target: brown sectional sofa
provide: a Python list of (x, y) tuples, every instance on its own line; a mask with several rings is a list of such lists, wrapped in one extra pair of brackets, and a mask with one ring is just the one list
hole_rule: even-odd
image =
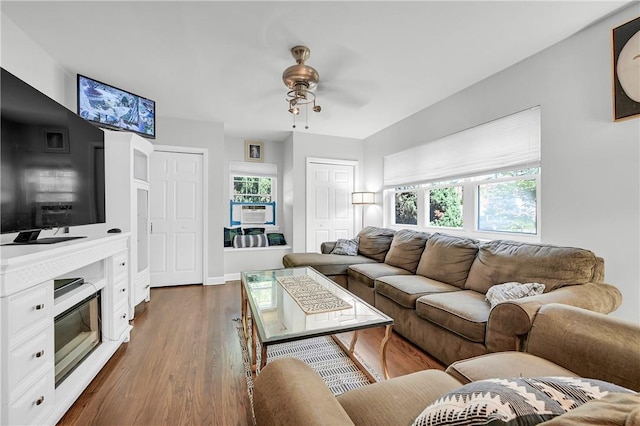
[[(542, 307), (534, 318), (532, 330), (523, 352), (505, 352), (488, 354), (454, 363), (445, 372), (438, 370), (425, 370), (355, 389), (335, 397), (317, 374), (301, 361), (291, 358), (280, 359), (269, 363), (255, 380), (254, 395), (254, 409), (257, 425), (346, 425), (350, 424), (375, 425), (407, 425), (412, 423), (425, 407), (448, 392), (454, 391), (469, 382), (491, 378), (563, 376), (568, 377), (582, 377), (607, 381), (634, 391), (640, 391), (640, 325), (605, 315), (561, 304), (549, 304)], [(590, 401), (548, 422), (549, 425), (640, 425), (640, 394), (612, 393), (603, 398)]]
[[(291, 253), (283, 256), (284, 267), (312, 266), (367, 302), (394, 318), (394, 330), (447, 365), (455, 361), (493, 352), (521, 349), (537, 312), (546, 303), (563, 303), (602, 313), (612, 312), (621, 304), (621, 294), (617, 288), (604, 282), (604, 261), (589, 250), (541, 244), (531, 244), (505, 240), (481, 241), (438, 233), (431, 234), (407, 230), (395, 231), (368, 226), (359, 233), (359, 251), (357, 256), (330, 255), (335, 243), (323, 243), (320, 253)], [(500, 303), (492, 309), (484, 297), (491, 286), (508, 282), (535, 282), (545, 284), (546, 288), (543, 294)]]

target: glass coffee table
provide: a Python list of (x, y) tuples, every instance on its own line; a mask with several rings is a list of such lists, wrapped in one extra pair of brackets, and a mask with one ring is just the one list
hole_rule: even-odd
[[(301, 267), (273, 270), (242, 272), (241, 279), (242, 323), (247, 344), (251, 336), (252, 371), (256, 372), (257, 341), (261, 344), (260, 370), (265, 367), (267, 360), (267, 347), (275, 344), (330, 335), (334, 340), (371, 380), (375, 380), (354, 356), (354, 352), (359, 330), (376, 327), (385, 327), (385, 334), (380, 347), (380, 354), (383, 373), (385, 378), (389, 377), (386, 361), (386, 347), (391, 335), (393, 319), (371, 306), (311, 267)], [(353, 337), (348, 348), (334, 335), (340, 333), (354, 331)], [(249, 333), (249, 320), (251, 324)]]

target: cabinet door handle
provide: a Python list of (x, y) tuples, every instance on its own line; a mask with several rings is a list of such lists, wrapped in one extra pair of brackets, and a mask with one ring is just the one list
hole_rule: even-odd
[(150, 285), (147, 285), (143, 288), (147, 289), (150, 288)]
[(37, 310), (41, 310), (45, 308), (45, 304), (38, 304), (34, 306), (34, 309)]
[(126, 292), (126, 288), (122, 288), (120, 291), (123, 293)]
[(36, 351), (35, 356), (37, 358), (39, 358), (43, 356), (45, 352), (44, 350), (41, 350), (37, 352)]
[(121, 316), (122, 319), (126, 319), (127, 314), (126, 313)]
[(122, 261), (121, 266), (125, 266), (125, 264), (127, 263), (123, 262)]
[(45, 400), (44, 396), (40, 396), (35, 402), (36, 405), (41, 405)]

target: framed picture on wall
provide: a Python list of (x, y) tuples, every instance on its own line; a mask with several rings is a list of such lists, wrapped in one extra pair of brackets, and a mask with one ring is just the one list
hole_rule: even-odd
[(618, 121), (640, 117), (640, 16), (612, 30), (613, 98), (613, 115), (614, 121)]
[(245, 161), (250, 162), (264, 162), (264, 149), (263, 142), (245, 140)]
[(44, 129), (44, 136), (43, 141), (44, 143), (43, 148), (43, 152), (52, 153), (58, 153), (67, 154), (70, 152), (69, 145), (68, 133), (66, 129)]

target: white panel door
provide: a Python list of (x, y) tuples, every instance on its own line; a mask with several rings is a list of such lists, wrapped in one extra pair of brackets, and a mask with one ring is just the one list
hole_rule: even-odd
[(151, 253), (150, 270), (152, 287), (194, 284), (203, 283), (203, 243), (202, 239), (203, 231), (203, 156), (199, 154), (155, 151), (150, 158), (150, 206), (151, 229), (150, 241)]
[(307, 166), (307, 229), (306, 252), (319, 252), (321, 244), (328, 241), (334, 241), (339, 238), (352, 238), (354, 231), (353, 211), (350, 200), (350, 196), (354, 189), (354, 182), (355, 166), (344, 164), (332, 164), (320, 162), (309, 162)]

